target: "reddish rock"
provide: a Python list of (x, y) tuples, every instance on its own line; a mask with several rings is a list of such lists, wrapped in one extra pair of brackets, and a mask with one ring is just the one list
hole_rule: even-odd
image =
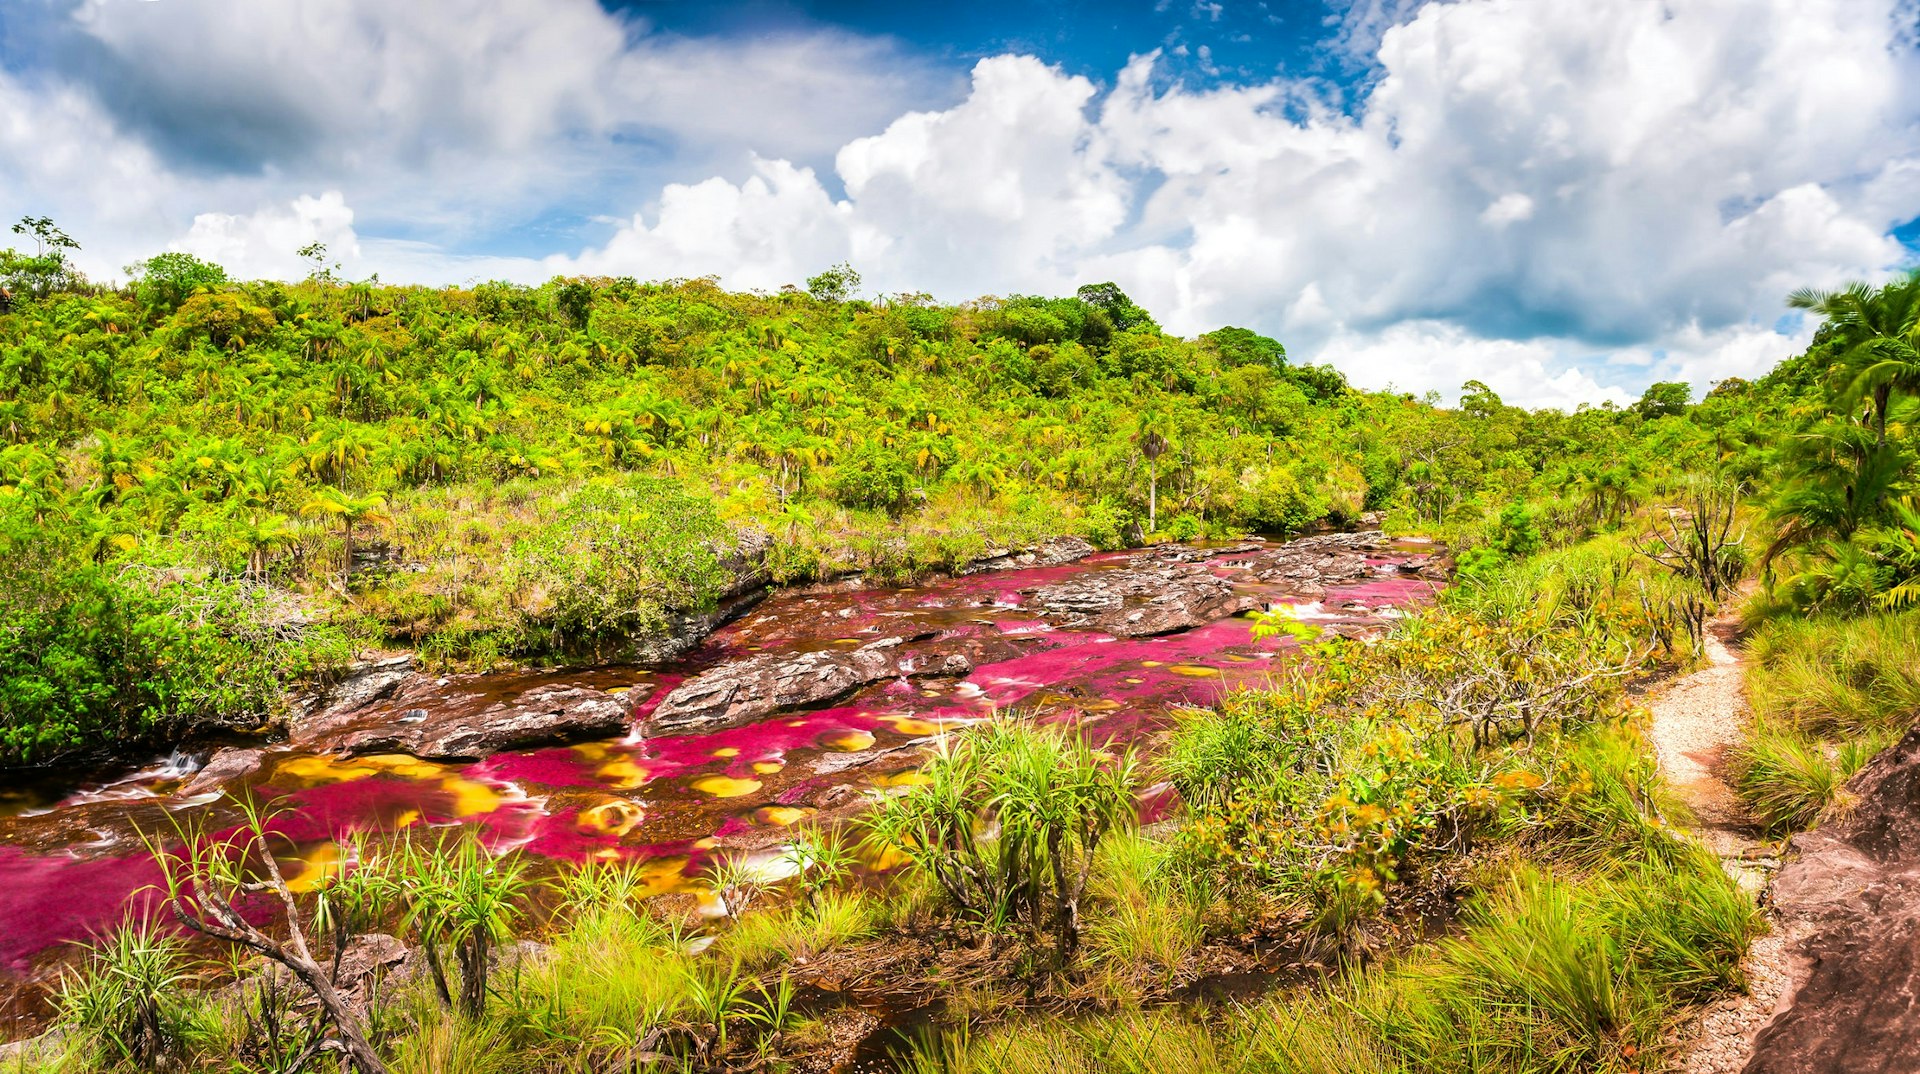
[(214, 753), (207, 763), (181, 786), (177, 794), (184, 797), (190, 797), (220, 789), (256, 771), (263, 763), (267, 751), (259, 748), (222, 748)]
[(624, 698), (584, 683), (544, 683), (515, 689), (517, 676), (467, 677), (453, 683), (412, 672), (402, 684), (367, 703), (355, 704), (355, 696), (297, 717), (290, 729), (290, 745), (297, 749), (348, 754), (401, 752), (428, 759), (477, 759), (506, 750), (552, 743), (619, 736), (629, 730), (632, 709)]
[(910, 647), (908, 638), (889, 637), (846, 651), (819, 651), (797, 655), (765, 654), (716, 667), (690, 679), (672, 691), (653, 712), (646, 726), (652, 734), (676, 734), (738, 726), (785, 708), (818, 705), (846, 695), (862, 687), (897, 677), (961, 677), (971, 672), (972, 664), (964, 654), (921, 651)]
[(1845, 789), (1852, 803), (1815, 830), (1794, 837), (1791, 858), (1778, 873), (1770, 889), (1773, 906), (1797, 963), (1794, 988), (1781, 1011), (1759, 1032), (1746, 1074), (1860, 1074), (1920, 1070), (1920, 729), (1915, 729), (1856, 774)]

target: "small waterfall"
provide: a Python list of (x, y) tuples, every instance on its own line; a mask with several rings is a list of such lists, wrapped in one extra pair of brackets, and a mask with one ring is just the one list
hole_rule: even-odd
[(166, 781), (186, 779), (196, 773), (203, 767), (205, 760), (201, 755), (179, 749), (175, 749), (155, 767), (142, 774), (149, 778)]

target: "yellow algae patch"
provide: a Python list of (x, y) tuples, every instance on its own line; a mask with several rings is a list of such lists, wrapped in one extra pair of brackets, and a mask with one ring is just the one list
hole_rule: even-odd
[(711, 756), (717, 758), (730, 758), (737, 757), (741, 752), (739, 748), (735, 747), (726, 747), (713, 750)]
[(583, 758), (589, 761), (603, 760), (612, 755), (612, 748), (607, 742), (588, 742), (574, 745), (570, 748)]
[(937, 734), (942, 730), (942, 724), (935, 722), (909, 717), (886, 717), (887, 721), (901, 734), (912, 736), (921, 736)]
[(932, 784), (932, 779), (919, 771), (909, 770), (890, 775), (880, 777), (874, 781), (877, 785), (890, 788), (901, 787), (928, 786)]
[(381, 754), (362, 757), (361, 762), (384, 772), (405, 778), (420, 780), (432, 780), (440, 777), (445, 771), (445, 767), (405, 754)]
[(605, 692), (610, 695), (617, 696), (623, 695), (629, 692), (632, 688), (631, 686), (609, 687)]
[(1124, 680), (1124, 682), (1135, 685), (1142, 684), (1144, 680), (1137, 677), (1129, 677)]
[[(283, 862), (281, 866), (283, 873), (292, 872), (286, 879), (288, 889), (295, 894), (311, 893), (327, 880), (342, 873), (347, 862), (341, 847), (336, 843), (328, 841), (300, 854), (289, 863)], [(297, 865), (297, 870), (287, 870), (288, 863)]]
[(710, 849), (718, 844), (718, 840), (713, 837), (706, 837), (692, 842), (691, 846), (696, 849)]
[(1202, 665), (1175, 665), (1168, 669), (1173, 673), (1189, 677), (1211, 677), (1219, 675), (1219, 669)]
[(788, 721), (787, 726), (791, 728), (799, 728), (805, 726), (806, 722), (803, 718), (799, 720)]
[(785, 827), (789, 827), (816, 811), (805, 807), (775, 806), (766, 806), (755, 811), (754, 816), (762, 823)]
[(621, 757), (599, 767), (596, 772), (596, 777), (617, 789), (637, 789), (646, 783), (650, 773), (639, 767), (630, 757)]
[(394, 829), (400, 829), (408, 827), (421, 819), (421, 812), (416, 809), (409, 809), (398, 814), (393, 823)]
[(781, 760), (765, 760), (752, 763), (752, 769), (758, 774), (772, 774), (780, 772), (785, 766), (785, 762)]
[(465, 818), (493, 812), (500, 807), (503, 797), (498, 790), (484, 783), (457, 777), (449, 777), (440, 784), (452, 797), (452, 811), (455, 817)]
[(1151, 668), (1164, 666), (1163, 662), (1150, 660), (1141, 661), (1141, 666)]
[(1111, 699), (1103, 699), (1090, 702), (1082, 706), (1083, 711), (1092, 712), (1112, 711), (1121, 708), (1121, 702)]
[(841, 638), (833, 640), (832, 644), (837, 645), (849, 645), (856, 646), (862, 643), (858, 638)]
[(871, 856), (870, 866), (874, 871), (885, 872), (907, 863), (911, 860), (904, 850), (888, 844)]
[(286, 759), (276, 767), (276, 777), (289, 777), (312, 784), (339, 783), (370, 777), (378, 772), (377, 768), (363, 761), (358, 763), (325, 756), (306, 756)]
[(583, 832), (603, 834), (618, 838), (623, 837), (633, 830), (645, 817), (644, 810), (636, 803), (622, 799), (614, 799), (583, 809), (576, 818), (576, 824)]
[(761, 780), (737, 778), (715, 775), (698, 778), (691, 782), (690, 786), (693, 790), (719, 798), (730, 798), (743, 796), (759, 790), (762, 785)]
[(820, 741), (825, 748), (845, 752), (858, 752), (872, 747), (876, 740), (871, 732), (862, 730), (848, 732), (824, 738)]

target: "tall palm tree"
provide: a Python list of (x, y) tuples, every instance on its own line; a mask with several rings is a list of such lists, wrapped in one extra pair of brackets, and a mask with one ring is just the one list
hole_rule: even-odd
[(1848, 401), (1870, 400), (1878, 447), (1887, 443), (1887, 416), (1894, 392), (1920, 392), (1920, 271), (1913, 271), (1878, 288), (1857, 282), (1832, 292), (1803, 288), (1789, 296), (1788, 305), (1821, 314), (1827, 321), (1825, 328), (1838, 352), (1837, 365), (1843, 379), (1841, 398)]
[(1142, 456), (1148, 461), (1150, 481), (1149, 496), (1149, 532), (1157, 530), (1157, 461), (1171, 446), (1165, 435), (1166, 419), (1160, 411), (1149, 403), (1143, 406), (1137, 417), (1134, 441)]
[(353, 566), (353, 530), (356, 525), (367, 522), (385, 522), (388, 517), (384, 511), (384, 497), (377, 495), (357, 497), (335, 488), (322, 488), (313, 495), (302, 508), (301, 514), (306, 517), (340, 520), (342, 527), (344, 554), (343, 587), (349, 583)]

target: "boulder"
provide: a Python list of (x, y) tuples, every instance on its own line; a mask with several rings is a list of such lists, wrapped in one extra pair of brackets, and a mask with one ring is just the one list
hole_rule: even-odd
[(1059, 537), (1048, 540), (1033, 548), (1012, 550), (1006, 549), (991, 550), (985, 555), (959, 568), (956, 573), (963, 576), (991, 571), (1058, 566), (1084, 558), (1096, 551), (1092, 544), (1079, 537)]
[(371, 661), (364, 661), (351, 666), (340, 678), (318, 690), (298, 706), (306, 711), (315, 712), (326, 709), (355, 710), (392, 696), (415, 672), (415, 659), (410, 653)]
[(1057, 626), (1080, 629), (1095, 629), (1119, 636), (1135, 637), (1163, 634), (1199, 626), (1258, 607), (1256, 597), (1236, 592), (1232, 584), (1201, 563), (1190, 561), (1191, 549), (1175, 548), (1136, 555), (1118, 569), (1091, 571), (1067, 580), (1031, 589), (1028, 607)]
[(1770, 898), (1796, 964), (1791, 992), (1780, 1009), (1758, 1035), (1745, 1074), (1843, 1074), (1920, 1069), (1920, 729), (1915, 729), (1864, 767), (1847, 783), (1841, 803), (1820, 827), (1793, 838), (1790, 858), (1771, 884)]
[(426, 759), (476, 759), (509, 749), (624, 734), (629, 728), (630, 710), (626, 701), (602, 690), (562, 683), (539, 685), (501, 697), (422, 698), (433, 707), (402, 707), (414, 690), (400, 692), (397, 703), (347, 709), (331, 707), (295, 724), (290, 744), (299, 749), (350, 754), (398, 751)]
[(847, 651), (831, 650), (797, 654), (769, 653), (715, 667), (688, 680), (669, 693), (648, 719), (647, 729), (650, 734), (677, 734), (739, 726), (786, 708), (824, 704), (870, 684), (900, 677), (959, 677), (971, 673), (972, 663), (964, 654), (915, 651), (908, 643), (916, 639), (889, 637)]
[(220, 789), (256, 771), (264, 761), (266, 750), (258, 748), (222, 748), (214, 753), (205, 765), (182, 785), (176, 793), (184, 797), (191, 797)]

